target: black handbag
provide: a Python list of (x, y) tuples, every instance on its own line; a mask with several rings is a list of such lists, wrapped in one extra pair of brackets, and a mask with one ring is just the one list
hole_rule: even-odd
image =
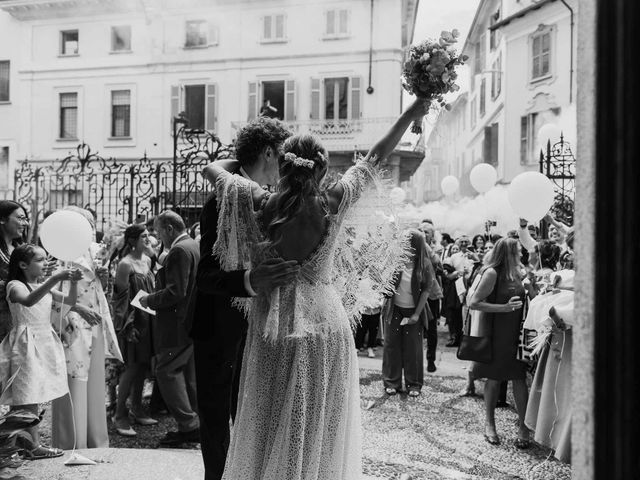
[[(482, 336), (470, 336), (471, 322), (471, 314), (468, 309), (463, 326), (463, 332), (456, 355), (458, 359), (462, 360), (471, 361), (482, 363), (491, 363), (492, 359), (492, 335)], [(494, 303), (497, 290), (497, 280), (491, 295), (493, 298), (491, 303)], [(490, 315), (485, 312), (481, 312), (483, 316)]]

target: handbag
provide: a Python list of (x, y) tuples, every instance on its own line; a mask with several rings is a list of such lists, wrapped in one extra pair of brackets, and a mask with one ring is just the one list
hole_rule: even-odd
[[(491, 363), (492, 359), (492, 338), (491, 331), (488, 335), (480, 336), (474, 336), (470, 335), (472, 315), (469, 308), (463, 326), (463, 332), (456, 355), (458, 359), (483, 363)], [(467, 299), (470, 299), (473, 295), (484, 274), (484, 271), (473, 283), (472, 287), (469, 290)], [(476, 320), (489, 321), (488, 314), (485, 312), (476, 311)], [(497, 290), (497, 279), (492, 294), (494, 301)]]

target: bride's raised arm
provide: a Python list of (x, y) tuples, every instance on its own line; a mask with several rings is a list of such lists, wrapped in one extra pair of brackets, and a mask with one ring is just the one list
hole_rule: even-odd
[(369, 151), (366, 156), (347, 171), (340, 181), (330, 188), (327, 192), (330, 209), (333, 213), (337, 212), (345, 194), (345, 185), (349, 184), (350, 196), (349, 204), (356, 201), (360, 193), (372, 179), (369, 169), (375, 167), (393, 151), (408, 127), (414, 120), (422, 118), (427, 112), (429, 108), (429, 102), (423, 99), (417, 99), (403, 112), (390, 129)]
[[(237, 169), (238, 163), (236, 160), (218, 160), (220, 161), (213, 162), (204, 167), (202, 173), (203, 177), (211, 183), (214, 188), (219, 177), (227, 175), (232, 175), (230, 171)], [(257, 183), (243, 177), (239, 177), (250, 185), (253, 199), (254, 208), (258, 208), (260, 205), (263, 199), (268, 193), (267, 191), (260, 187)]]

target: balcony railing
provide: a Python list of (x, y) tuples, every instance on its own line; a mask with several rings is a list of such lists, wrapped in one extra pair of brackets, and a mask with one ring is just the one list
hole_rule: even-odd
[[(318, 137), (326, 148), (331, 151), (369, 150), (381, 137), (386, 134), (397, 118), (393, 117), (378, 117), (353, 120), (341, 120), (337, 121), (317, 120), (284, 122), (294, 134), (310, 134)], [(248, 123), (247, 122), (232, 122), (231, 126), (236, 132)], [(414, 149), (409, 146), (398, 145), (399, 149)]]

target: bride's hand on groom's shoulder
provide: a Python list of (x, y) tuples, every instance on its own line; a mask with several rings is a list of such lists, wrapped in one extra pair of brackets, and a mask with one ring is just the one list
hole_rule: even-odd
[(294, 260), (287, 261), (281, 258), (273, 258), (264, 261), (251, 269), (249, 276), (249, 281), (253, 290), (258, 291), (268, 290), (274, 288), (282, 286), (295, 280), (300, 268), (299, 263)]

